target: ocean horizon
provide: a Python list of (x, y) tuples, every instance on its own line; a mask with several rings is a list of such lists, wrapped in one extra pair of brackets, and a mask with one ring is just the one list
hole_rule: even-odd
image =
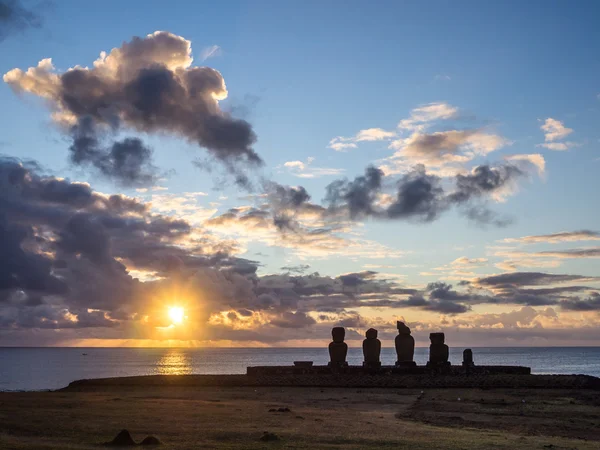
[[(244, 374), (247, 366), (276, 365), (290, 365), (297, 360), (309, 360), (318, 365), (328, 363), (328, 352), (326, 348), (317, 347), (303, 348), (275, 347), (267, 348), (235, 347), (221, 348), (191, 348), (187, 347), (151, 348), (119, 347), (0, 347), (0, 391), (34, 391), (59, 389), (78, 379), (168, 374), (174, 375), (193, 374)], [(518, 365), (531, 367), (533, 374), (582, 374), (600, 377), (600, 347), (469, 347), (473, 349), (475, 365)], [(384, 365), (392, 365), (396, 359), (394, 347), (383, 347), (380, 358)], [(349, 348), (347, 361), (352, 365), (359, 365), (363, 362), (361, 348)], [(419, 364), (425, 364), (428, 358), (428, 347), (416, 347), (414, 360)], [(450, 361), (454, 364), (461, 364), (464, 347), (450, 348)]]

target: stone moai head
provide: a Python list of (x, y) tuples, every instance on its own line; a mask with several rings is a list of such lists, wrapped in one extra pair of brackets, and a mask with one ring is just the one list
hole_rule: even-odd
[(397, 321), (397, 327), (399, 334), (404, 335), (410, 335), (411, 333), (410, 328), (400, 321)]
[(444, 333), (439, 332), (437, 333), (430, 333), (430, 340), (432, 345), (437, 345), (444, 344), (445, 341), (445, 337)]
[(334, 327), (332, 330), (332, 334), (333, 342), (338, 343), (342, 343), (344, 342), (345, 334), (345, 328), (343, 327)]
[(369, 339), (377, 339), (378, 333), (377, 329), (371, 328), (370, 329), (366, 331), (366, 338)]

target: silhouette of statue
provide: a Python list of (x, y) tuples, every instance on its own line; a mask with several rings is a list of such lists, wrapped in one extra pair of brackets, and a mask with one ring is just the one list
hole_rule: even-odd
[(329, 363), (330, 366), (347, 366), (346, 358), (348, 349), (348, 345), (344, 342), (345, 334), (345, 329), (342, 327), (334, 327), (332, 330), (332, 335), (333, 341), (329, 345), (330, 362)]
[(430, 342), (431, 340), (429, 361), (426, 366), (446, 366), (451, 364), (448, 362), (449, 354), (449, 350), (448, 346), (444, 343), (445, 339), (444, 333), (430, 333)]
[(462, 365), (466, 367), (470, 367), (474, 366), (473, 355), (473, 353), (471, 349), (465, 349), (463, 352), (463, 360)]
[(405, 365), (414, 366), (417, 364), (413, 361), (415, 342), (411, 334), (410, 328), (400, 321), (397, 321), (397, 328), (399, 333), (395, 339), (395, 345), (397, 356), (396, 365)]
[(380, 357), (381, 349), (381, 341), (377, 338), (378, 332), (376, 329), (370, 328), (366, 333), (366, 339), (364, 340), (362, 345), (364, 358), (363, 366), (374, 368), (381, 367)]

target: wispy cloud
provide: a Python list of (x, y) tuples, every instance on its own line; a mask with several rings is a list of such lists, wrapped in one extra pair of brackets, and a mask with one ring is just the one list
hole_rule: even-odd
[(441, 102), (437, 102), (424, 105), (413, 109), (409, 118), (401, 120), (398, 125), (398, 128), (404, 130), (420, 130), (428, 127), (430, 123), (439, 120), (446, 120), (457, 117), (458, 113), (458, 108), (447, 103)]
[(570, 141), (561, 141), (564, 139), (572, 133), (573, 133), (573, 129), (565, 126), (564, 123), (556, 119), (551, 118), (547, 118), (540, 127), (544, 134), (545, 142), (537, 145), (537, 147), (542, 147), (550, 150), (559, 151), (565, 151), (571, 148), (579, 146), (580, 144)]
[(503, 239), (503, 242), (512, 243), (533, 244), (544, 243), (557, 243), (566, 242), (600, 240), (600, 232), (588, 230), (577, 230), (579, 231), (565, 232), (560, 232), (543, 235), (534, 235), (517, 238), (507, 238)]
[(537, 168), (538, 174), (540, 176), (544, 175), (545, 171), (545, 159), (541, 154), (537, 153), (538, 154), (520, 154), (512, 155), (505, 157), (506, 160), (514, 162), (518, 164), (521, 163), (531, 164)]
[(315, 159), (314, 157), (309, 157), (306, 162), (298, 161), (299, 160), (284, 162), (283, 167), (291, 174), (300, 178), (316, 178), (324, 176), (339, 175), (343, 173), (345, 169), (337, 168), (317, 167), (312, 165)]
[(217, 45), (212, 45), (212, 46), (204, 48), (201, 52), (201, 62), (205, 61), (210, 58), (214, 57), (219, 56), (222, 54), (222, 49)]
[(389, 139), (395, 137), (397, 134), (393, 131), (387, 131), (381, 128), (370, 128), (359, 131), (354, 137), (348, 137), (338, 136), (332, 139), (329, 144), (329, 147), (337, 151), (345, 151), (351, 148), (357, 148), (357, 143), (367, 141), (379, 141)]

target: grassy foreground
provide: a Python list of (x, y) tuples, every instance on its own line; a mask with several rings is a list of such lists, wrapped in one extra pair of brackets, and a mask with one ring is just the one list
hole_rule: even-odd
[[(588, 390), (533, 390), (429, 389), (424, 391), (409, 389), (384, 389), (154, 386), (97, 386), (84, 389), (36, 393), (0, 393), (0, 449), (99, 449), (98, 444), (111, 440), (121, 429), (127, 428), (138, 443), (147, 435), (155, 435), (163, 442), (162, 449), (224, 448), (326, 448), (486, 449), (547, 448), (600, 449), (600, 392)], [(280, 439), (269, 443), (259, 440), (264, 431), (275, 433)], [(289, 412), (269, 411), (289, 407)]]

